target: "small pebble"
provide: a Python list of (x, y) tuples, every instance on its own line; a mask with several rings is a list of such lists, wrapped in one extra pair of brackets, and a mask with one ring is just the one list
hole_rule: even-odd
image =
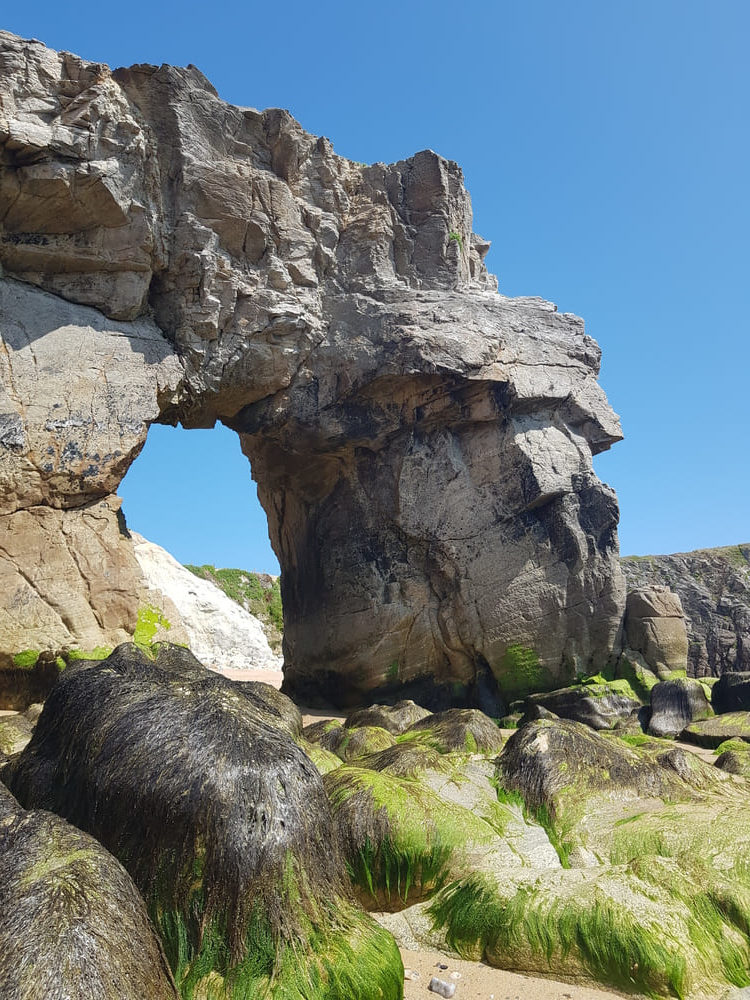
[(431, 992), (435, 993), (444, 998), (452, 998), (455, 994), (456, 988), (456, 984), (452, 982), (450, 983), (433, 976), (428, 987)]
[(420, 974), (418, 971), (407, 968), (405, 968), (404, 972), (404, 976), (405, 980), (414, 981), (418, 980), (420, 978)]
[(450, 977), (455, 980), (457, 980), (461, 978), (461, 973), (457, 971), (454, 971), (450, 973)]
[(439, 962), (437, 964), (436, 962), (436, 967), (441, 970), (447, 970), (448, 966)]

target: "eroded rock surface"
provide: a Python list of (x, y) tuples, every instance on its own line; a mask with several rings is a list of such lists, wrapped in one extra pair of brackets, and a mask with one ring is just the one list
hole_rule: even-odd
[[(496, 712), (501, 699), (598, 670), (617, 643), (624, 595), (617, 555), (615, 495), (592, 472), (591, 456), (621, 438), (619, 424), (597, 383), (599, 350), (578, 319), (541, 300), (502, 298), (483, 262), (490, 244), (472, 232), (472, 212), (459, 166), (428, 150), (395, 164), (360, 165), (336, 156), (328, 140), (309, 135), (285, 112), (226, 105), (196, 68), (138, 66), (115, 71), (4, 33), (0, 35), (0, 262), (4, 271), (0, 487), (6, 517), (31, 519), (23, 534), (33, 539), (49, 517), (73, 519), (79, 532), (97, 533), (85, 520), (92, 504), (115, 505), (112, 495), (154, 420), (208, 428), (219, 419), (237, 431), (252, 465), (282, 571), (287, 689), (352, 704), (382, 690), (447, 704), (472, 701)], [(137, 570), (127, 538), (121, 559), (100, 558), (51, 596), (15, 551), (6, 557), (11, 603), (36, 608), (22, 616), (23, 647), (64, 642), (111, 645), (130, 631), (134, 611), (119, 599), (133, 590)], [(71, 606), (89, 606), (94, 623), (80, 623)]]
[(695, 677), (716, 676), (733, 671), (750, 671), (750, 543), (733, 546), (669, 555), (623, 558), (622, 565), (630, 588), (664, 584), (678, 594), (685, 614), (689, 645), (688, 652), (688, 673)]

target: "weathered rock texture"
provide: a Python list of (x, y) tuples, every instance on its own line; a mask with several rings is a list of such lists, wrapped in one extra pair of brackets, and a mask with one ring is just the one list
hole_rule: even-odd
[[(75, 602), (91, 608), (91, 633), (117, 638), (131, 626), (135, 565), (129, 544), (104, 539), (117, 526), (113, 494), (154, 420), (210, 428), (218, 419), (238, 431), (256, 478), (282, 572), (287, 687), (298, 694), (320, 693), (351, 703), (370, 692), (433, 688), (455, 699), (497, 701), (497, 690), (552, 686), (603, 665), (618, 637), (624, 595), (617, 555), (615, 495), (592, 473), (591, 456), (621, 438), (619, 425), (596, 381), (600, 352), (578, 319), (539, 299), (504, 299), (483, 263), (489, 244), (472, 232), (472, 210), (459, 167), (428, 150), (395, 164), (358, 165), (335, 155), (328, 140), (306, 134), (287, 112), (228, 106), (195, 68), (136, 66), (115, 72), (7, 34), (0, 35), (0, 259), (3, 269), (2, 493), (5, 516), (33, 554), (7, 553), (10, 604), (36, 608), (17, 621), (45, 641), (79, 631)], [(65, 585), (66, 598), (44, 591), (35, 557), (53, 520), (91, 538), (60, 554), (76, 566), (94, 542), (104, 549)]]
[(640, 587), (628, 593), (624, 626), (624, 642), (626, 655), (630, 653), (640, 654), (649, 668), (656, 673), (667, 673), (673, 670), (686, 670), (688, 644), (685, 620), (679, 597), (664, 586)]
[(661, 556), (629, 557), (622, 559), (622, 565), (630, 588), (665, 584), (678, 594), (685, 614), (688, 639), (688, 674), (696, 677), (717, 676), (730, 671), (750, 671), (750, 543), (734, 546)]

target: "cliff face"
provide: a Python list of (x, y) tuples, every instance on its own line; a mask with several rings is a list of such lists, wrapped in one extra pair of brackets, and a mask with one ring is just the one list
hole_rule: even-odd
[[(0, 33), (0, 239), (2, 335), (0, 421), (0, 582), (12, 597), (0, 633), (2, 649), (108, 639), (129, 628), (127, 598), (139, 573), (127, 538), (117, 531), (115, 490), (154, 420), (210, 428), (218, 419), (237, 431), (252, 465), (283, 576), (286, 682), (291, 691), (353, 701), (377, 689), (436, 688), (460, 700), (559, 682), (602, 665), (617, 641), (625, 595), (617, 555), (615, 495), (592, 474), (591, 456), (621, 438), (619, 424), (597, 383), (599, 349), (578, 320), (540, 299), (504, 299), (482, 262), (490, 244), (473, 233), (471, 207), (459, 167), (428, 150), (396, 164), (364, 166), (336, 156), (328, 140), (309, 135), (283, 110), (258, 111), (226, 105), (196, 68), (140, 66), (115, 71)], [(65, 550), (80, 568), (81, 534), (102, 539), (103, 553), (53, 593), (41, 583), (38, 554), (41, 544), (54, 564), (74, 530), (43, 526), (73, 522), (77, 540)], [(91, 629), (81, 638), (75, 601), (91, 609)], [(106, 535), (115, 531), (120, 557), (110, 559)]]
[(668, 555), (622, 558), (622, 564), (629, 587), (665, 585), (679, 595), (685, 615), (688, 635), (688, 673), (694, 677), (715, 676), (734, 671), (750, 671), (750, 544)]

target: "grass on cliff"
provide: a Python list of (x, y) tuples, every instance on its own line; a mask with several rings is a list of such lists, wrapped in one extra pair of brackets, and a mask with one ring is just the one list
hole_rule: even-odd
[(257, 618), (267, 627), (269, 642), (274, 652), (280, 651), (283, 631), (283, 612), (279, 578), (238, 569), (220, 569), (208, 564), (198, 566), (189, 564), (184, 567), (195, 575), (216, 585), (229, 597), (251, 614)]

